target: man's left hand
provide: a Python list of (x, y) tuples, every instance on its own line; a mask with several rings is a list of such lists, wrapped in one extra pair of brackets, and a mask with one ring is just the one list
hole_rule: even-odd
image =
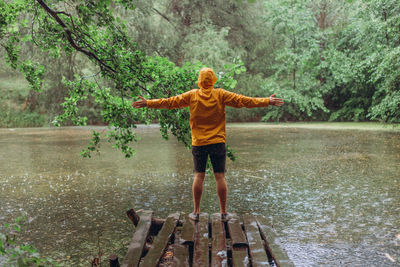
[(284, 104), (283, 99), (279, 98), (275, 98), (276, 94), (275, 92), (274, 94), (269, 97), (269, 104), (275, 106), (279, 107), (283, 105)]

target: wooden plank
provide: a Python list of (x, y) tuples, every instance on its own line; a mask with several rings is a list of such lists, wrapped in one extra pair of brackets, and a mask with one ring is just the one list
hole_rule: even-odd
[(232, 214), (232, 218), (228, 222), (228, 229), (231, 241), (232, 253), (232, 260), (233, 266), (238, 267), (245, 267), (250, 266), (248, 255), (248, 245), (247, 240), (245, 234), (242, 229), (239, 218), (236, 214)]
[(268, 258), (264, 247), (264, 243), (261, 237), (256, 219), (253, 215), (246, 214), (243, 216), (244, 228), (245, 226), (246, 235), (249, 246), (249, 251), (251, 262), (253, 267), (260, 266), (268, 266), (269, 264)]
[[(181, 216), (182, 227), (180, 227), (180, 230), (176, 232), (174, 247), (174, 257), (173, 266), (178, 267), (186, 267), (190, 266), (189, 263), (190, 258), (189, 247), (193, 248), (193, 243), (194, 223), (189, 219), (188, 215), (183, 213)], [(186, 240), (182, 237), (182, 233), (185, 233)]]
[(141, 262), (139, 266), (145, 267), (148, 266), (157, 266), (167, 246), (171, 236), (174, 234), (174, 231), (177, 224), (177, 220), (179, 220), (179, 213), (175, 213), (168, 216), (157, 236), (154, 237), (153, 242), (148, 252)]
[(180, 217), (184, 218), (183, 219), (183, 226), (181, 234), (181, 238), (180, 242), (183, 244), (188, 245), (193, 245), (194, 241), (194, 227), (195, 223), (190, 219), (188, 214), (186, 214)]
[[(190, 258), (189, 251), (189, 245), (184, 245), (182, 241), (182, 237), (181, 237), (183, 226), (181, 227), (178, 227), (175, 235), (174, 250), (174, 256), (173, 265), (171, 266), (178, 267), (189, 267), (189, 256)], [(181, 219), (182, 225), (186, 225), (184, 224), (188, 223), (190, 224), (190, 222), (186, 222), (186, 218), (187, 220), (188, 218), (185, 214), (181, 214)]]
[(232, 220), (231, 218), (228, 222), (228, 226), (230, 237), (231, 238), (233, 247), (238, 247), (243, 246), (247, 247), (248, 245), (246, 237), (244, 233), (240, 224), (239, 218), (236, 214), (232, 214)]
[(274, 259), (275, 263), (278, 267), (289, 267), (294, 266), (293, 262), (291, 261), (286, 252), (283, 248), (279, 239), (274, 231), (270, 226), (266, 218), (261, 216), (256, 217), (259, 227), (261, 236), (264, 241), (264, 245)]
[(141, 256), (149, 231), (151, 224), (151, 218), (154, 211), (143, 211), (139, 213), (140, 220), (136, 228), (131, 242), (128, 248), (128, 251), (124, 259), (123, 267), (137, 267), (140, 260)]
[(216, 213), (211, 216), (212, 234), (212, 243), (211, 262), (211, 266), (227, 266), (227, 253), (225, 233), (225, 229), (224, 224), (221, 220), (221, 215), (218, 213)]
[(233, 247), (232, 250), (232, 262), (234, 267), (245, 267), (250, 266), (250, 264), (248, 256), (248, 249), (249, 248), (241, 246), (243, 247)]
[(190, 266), (189, 261), (189, 245), (185, 245), (177, 243), (175, 243), (174, 246), (174, 255), (173, 266), (176, 267), (188, 267)]
[(206, 213), (202, 213), (201, 212), (199, 221), (195, 223), (195, 231), (193, 259), (193, 266), (196, 267), (204, 267), (209, 265), (209, 250), (208, 223), (208, 214)]

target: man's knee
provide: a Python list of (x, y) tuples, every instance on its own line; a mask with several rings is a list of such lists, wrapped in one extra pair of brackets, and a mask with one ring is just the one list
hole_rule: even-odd
[(214, 176), (217, 181), (220, 180), (224, 180), (225, 178), (225, 173), (224, 172), (220, 172), (218, 173), (214, 173)]
[(194, 174), (196, 180), (204, 180), (205, 176), (205, 172), (195, 172), (195, 176)]

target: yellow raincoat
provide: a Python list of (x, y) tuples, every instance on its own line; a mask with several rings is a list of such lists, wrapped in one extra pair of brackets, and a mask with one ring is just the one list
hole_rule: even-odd
[(209, 68), (204, 68), (199, 72), (198, 83), (199, 89), (194, 89), (179, 95), (168, 98), (147, 100), (147, 107), (152, 108), (156, 108), (173, 109), (186, 107), (190, 106), (190, 122), (193, 146), (200, 146), (219, 143), (225, 143), (226, 139), (225, 120), (225, 105), (238, 108), (267, 107), (269, 104), (269, 98), (259, 98), (249, 97), (238, 94), (219, 88), (214, 89), (213, 85), (218, 80), (213, 70)]

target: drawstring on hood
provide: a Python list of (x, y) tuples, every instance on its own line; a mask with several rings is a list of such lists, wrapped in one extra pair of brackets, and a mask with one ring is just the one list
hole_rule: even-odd
[(217, 77), (213, 70), (210, 68), (202, 68), (200, 71), (198, 79), (198, 85), (200, 88), (201, 89), (212, 89), (213, 87), (213, 86), (217, 80)]

